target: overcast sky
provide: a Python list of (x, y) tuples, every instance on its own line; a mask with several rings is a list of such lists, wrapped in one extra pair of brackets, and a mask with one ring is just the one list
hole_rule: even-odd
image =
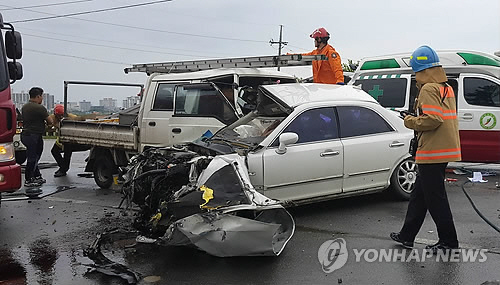
[[(309, 34), (318, 27), (325, 27), (331, 35), (330, 43), (340, 53), (343, 63), (350, 59), (357, 61), (364, 57), (402, 52), (410, 52), (420, 45), (426, 44), (438, 50), (464, 49), (485, 52), (491, 54), (500, 50), (500, 0), (426, 0), (410, 1), (398, 0), (378, 1), (374, 0), (352, 1), (289, 1), (257, 0), (246, 1), (226, 0), (176, 0), (150, 5), (75, 16), (35, 21), (25, 21), (37, 18), (96, 10), (149, 2), (154, 0), (1, 0), (0, 9), (5, 22), (14, 22), (15, 28), (22, 33), (24, 53), (21, 60), (24, 70), (24, 78), (13, 85), (14, 92), (26, 91), (33, 86), (40, 86), (47, 92), (56, 96), (56, 102), (63, 99), (63, 80), (103, 81), (135, 83), (144, 83), (146, 76), (142, 74), (124, 74), (123, 69), (134, 63), (140, 63), (277, 54), (277, 46), (270, 46), (269, 41), (279, 39), (279, 24), (284, 26), (284, 40), (289, 42), (283, 52), (307, 52), (315, 49)], [(122, 89), (113, 92), (108, 88), (70, 87), (70, 101), (92, 101), (95, 105), (101, 97), (115, 97), (121, 106), (121, 100), (128, 96), (136, 94), (138, 90)], [(28, 8), (22, 7), (74, 2), (70, 4)]]

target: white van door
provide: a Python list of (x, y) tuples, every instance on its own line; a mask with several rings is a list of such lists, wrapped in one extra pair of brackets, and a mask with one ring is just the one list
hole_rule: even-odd
[(490, 76), (478, 74), (468, 74), (464, 73), (459, 76), (459, 88), (457, 104), (462, 156), (462, 161), (481, 162), (496, 162), (500, 161), (500, 80)]
[(192, 141), (207, 133), (213, 134), (223, 127), (236, 121), (238, 117), (235, 110), (224, 95), (214, 87), (213, 83), (195, 83), (195, 84), (176, 85), (174, 99), (174, 112), (172, 116), (169, 120), (168, 131), (169, 138), (168, 139), (171, 144), (177, 144)]

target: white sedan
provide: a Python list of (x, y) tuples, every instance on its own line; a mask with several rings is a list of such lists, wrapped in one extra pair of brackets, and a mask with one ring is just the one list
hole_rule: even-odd
[(251, 109), (246, 115), (234, 123), (221, 130), (210, 139), (197, 144), (218, 154), (230, 156), (235, 153), (245, 156), (251, 181), (256, 190), (270, 198), (277, 199), (283, 202), (304, 203), (376, 192), (390, 188), (397, 197), (408, 200), (416, 179), (416, 166), (408, 151), (410, 140), (413, 136), (413, 132), (405, 127), (398, 113), (384, 108), (372, 97), (358, 87), (310, 83), (312, 84), (286, 84), (261, 86), (257, 93), (247, 92), (242, 94), (240, 104)]
[(238, 103), (247, 114), (236, 122), (222, 129), (213, 136), (179, 147), (148, 149), (131, 159), (122, 188), (127, 204), (136, 203), (141, 209), (134, 223), (141, 232), (154, 240), (161, 239), (161, 244), (172, 245), (189, 244), (216, 256), (257, 255), (279, 255), (293, 234), (295, 227), (294, 221), (283, 206), (382, 191), (390, 187), (399, 198), (408, 199), (416, 180), (416, 166), (408, 151), (413, 132), (405, 128), (397, 113), (385, 109), (369, 95), (358, 87), (318, 84), (281, 84), (262, 86), (257, 90), (241, 88)]

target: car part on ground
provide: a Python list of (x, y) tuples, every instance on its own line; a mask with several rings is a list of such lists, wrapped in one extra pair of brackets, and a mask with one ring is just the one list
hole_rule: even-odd
[(84, 250), (84, 256), (85, 256), (92, 260), (96, 264), (84, 264), (90, 267), (87, 273), (90, 273), (95, 271), (111, 276), (116, 276), (121, 278), (125, 280), (129, 284), (136, 284), (140, 279), (140, 274), (137, 273), (129, 269), (125, 266), (121, 264), (112, 261), (105, 256), (104, 255), (101, 250), (102, 243), (109, 243), (115, 239), (121, 237), (122, 240), (125, 235), (136, 234), (138, 233), (129, 232), (125, 233), (114, 230), (112, 231), (103, 233), (97, 235), (97, 237), (94, 241), (88, 248)]

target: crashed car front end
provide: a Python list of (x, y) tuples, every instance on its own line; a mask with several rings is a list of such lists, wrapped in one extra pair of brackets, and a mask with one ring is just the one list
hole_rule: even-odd
[(221, 257), (234, 256), (278, 256), (294, 233), (295, 227), (294, 220), (278, 201), (270, 199), (257, 192), (251, 184), (245, 164), (244, 157), (234, 154), (213, 156), (208, 153), (190, 151), (187, 147), (182, 149), (168, 148), (146, 150), (134, 158), (129, 165), (122, 190), (129, 208), (134, 203), (141, 208), (133, 226), (142, 234), (138, 241), (154, 243), (162, 245), (191, 245), (212, 255)]

